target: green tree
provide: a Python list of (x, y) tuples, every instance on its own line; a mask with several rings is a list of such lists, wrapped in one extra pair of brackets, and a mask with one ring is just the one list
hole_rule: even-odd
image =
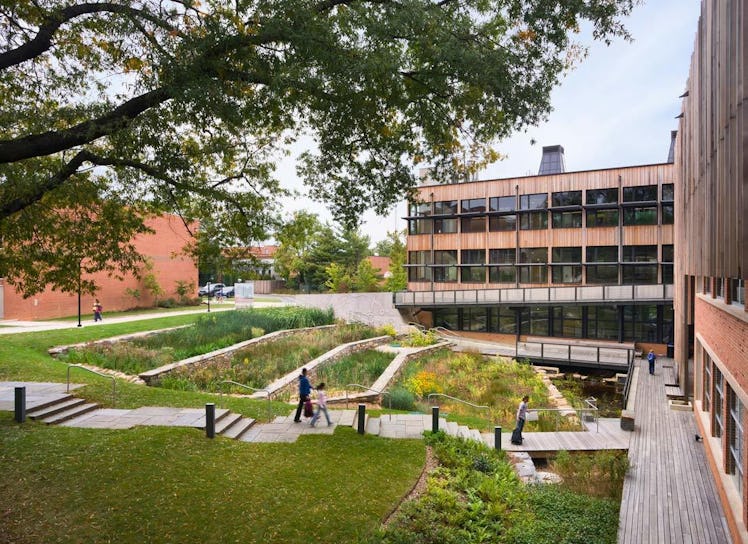
[[(497, 158), (491, 143), (523, 126), (541, 121), (550, 111), (550, 91), (584, 52), (572, 39), (586, 21), (598, 40), (628, 35), (620, 22), (638, 0), (571, 0), (557, 3), (532, 0), (238, 0), (234, 2), (183, 0), (142, 0), (136, 3), (59, 0), (0, 0), (0, 241), (0, 275), (31, 293), (37, 284), (24, 275), (35, 258), (11, 249), (43, 244), (53, 252), (66, 242), (55, 230), (56, 210), (70, 202), (115, 199), (122, 208), (118, 214), (100, 215), (83, 236), (91, 240), (102, 224), (119, 229), (122, 239), (142, 228), (143, 213), (168, 211), (181, 214), (186, 222), (213, 217), (232, 237), (247, 241), (246, 231), (278, 214), (272, 202), (284, 193), (272, 172), (278, 149), (300, 134), (312, 134), (318, 147), (301, 156), (298, 169), (315, 198), (328, 202), (335, 214), (351, 225), (369, 208), (382, 214), (415, 186), (415, 166), (429, 164), (436, 179), (450, 179)], [(100, 255), (127, 270), (132, 260), (111, 246), (101, 246)]]
[(377, 277), (376, 271), (368, 259), (362, 259), (358, 265), (355, 275), (353, 278), (353, 286), (356, 292), (374, 292), (379, 290), (379, 284), (380, 278)]
[(275, 255), (275, 272), (288, 283), (303, 288), (308, 291), (310, 287), (310, 276), (313, 267), (310, 258), (312, 252), (319, 240), (329, 233), (327, 228), (322, 224), (316, 214), (304, 211), (294, 212), (291, 219), (281, 225), (278, 229), (275, 236), (280, 246)]
[(385, 290), (393, 292), (399, 291), (407, 289), (407, 271), (405, 267), (407, 260), (407, 253), (405, 244), (401, 237), (401, 233), (396, 231), (392, 232), (388, 232), (387, 239), (390, 244), (390, 276), (386, 278), (384, 286)]
[(353, 280), (345, 267), (341, 266), (339, 263), (333, 262), (328, 265), (325, 269), (326, 277), (325, 286), (329, 288), (332, 292), (340, 293), (349, 292), (353, 284)]

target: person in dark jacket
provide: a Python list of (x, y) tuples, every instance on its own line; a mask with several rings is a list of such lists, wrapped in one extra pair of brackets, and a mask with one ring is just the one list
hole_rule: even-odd
[(302, 410), (306, 401), (310, 399), (311, 389), (311, 385), (309, 380), (307, 377), (307, 369), (303, 367), (302, 373), (299, 377), (299, 401), (294, 420), (294, 422), (300, 422)]

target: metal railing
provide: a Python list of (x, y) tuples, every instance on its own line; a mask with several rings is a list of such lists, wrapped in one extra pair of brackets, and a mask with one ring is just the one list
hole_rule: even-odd
[[(597, 432), (599, 432), (599, 420), (598, 416), (599, 410), (596, 405), (596, 398), (590, 397), (583, 402), (588, 406), (585, 408), (540, 408), (528, 410), (528, 416), (527, 421), (537, 421), (540, 413), (545, 412), (556, 414), (560, 416), (568, 415), (574, 413), (578, 418), (581, 430), (586, 430), (585, 421), (594, 420)], [(559, 428), (559, 423), (563, 418), (558, 416), (555, 420), (556, 424), (556, 432)]]
[(116, 399), (116, 381), (114, 376), (97, 371), (78, 364), (74, 364), (72, 365), (68, 365), (67, 372), (67, 385), (66, 392), (70, 393), (70, 373), (73, 368), (79, 368), (86, 371), (112, 380), (112, 407), (114, 407)]
[[(371, 391), (383, 397), (388, 395), (389, 405), (388, 403), (389, 410), (392, 410), (391, 403), (391, 394), (389, 390), (385, 389), (380, 391), (370, 387), (360, 384), (352, 383), (346, 385), (345, 395), (346, 401), (346, 409), (348, 409), (349, 400), (348, 391), (348, 387), (357, 387), (366, 391)], [(391, 413), (390, 416), (391, 419)]]
[(442, 326), (437, 326), (429, 329), (433, 331), (437, 334), (442, 334), (446, 336), (455, 337), (460, 337), (460, 335), (453, 331)]
[(628, 400), (631, 388), (631, 384), (633, 376), (634, 370), (635, 358), (636, 360), (635, 354), (632, 353), (630, 356), (627, 367), (627, 373), (626, 382), (624, 387), (622, 403), (622, 408), (624, 411), (627, 407)]
[(474, 408), (481, 409), (487, 409), (491, 408), (489, 406), (481, 405), (477, 405), (468, 401), (440, 393), (432, 393), (427, 396), (430, 406), (432, 397), (443, 397), (469, 406)]
[(269, 390), (265, 389), (260, 389), (256, 388), (230, 380), (224, 380), (219, 383), (220, 387), (219, 403), (223, 406), (224, 405), (223, 400), (225, 389), (224, 385), (231, 385), (236, 386), (255, 392), (264, 392), (268, 401), (267, 408), (269, 419), (272, 414), (272, 410), (270, 402), (271, 400), (271, 396)]
[(596, 363), (597, 365), (616, 366), (620, 367), (627, 366), (631, 357), (635, 350), (629, 347), (578, 345), (567, 343), (535, 341), (516, 341), (515, 346), (515, 356), (546, 360), (563, 361), (579, 363)]

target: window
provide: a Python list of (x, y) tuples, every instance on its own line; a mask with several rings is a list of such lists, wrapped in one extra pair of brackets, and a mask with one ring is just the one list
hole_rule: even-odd
[(459, 330), (458, 308), (436, 308), (433, 313), (434, 325), (438, 327), (443, 327), (449, 330)]
[(522, 214), (520, 217), (520, 230), (541, 230), (547, 228), (547, 212), (533, 212)]
[(662, 245), (662, 263), (661, 267), (662, 271), (662, 278), (661, 282), (664, 284), (671, 284), (674, 282), (673, 273), (673, 269), (674, 245)]
[(481, 249), (473, 249), (469, 250), (461, 250), (461, 264), (477, 264), (481, 265), (485, 264), (485, 251)]
[(486, 210), (486, 202), (485, 198), (479, 198), (477, 199), (469, 199), (461, 201), (461, 213), (484, 213)]
[(581, 263), (581, 247), (554, 247), (552, 250), (552, 262), (557, 263)]
[(461, 217), (461, 233), (480, 233), (485, 232), (486, 224), (485, 217)]
[(612, 306), (589, 306), (587, 320), (587, 335), (589, 338), (610, 340), (618, 340), (618, 311), (616, 307)]
[(489, 229), (491, 232), (504, 231), (515, 231), (517, 223), (516, 219), (517, 217), (515, 213), (510, 215), (490, 216), (489, 219)]
[(623, 187), (623, 202), (640, 202), (657, 201), (657, 185), (649, 185), (647, 186)]
[(552, 193), (552, 207), (573, 206), (580, 206), (582, 203), (582, 191), (568, 191), (566, 192), (556, 192)]
[(618, 263), (618, 246), (588, 246), (586, 249), (586, 262), (593, 262)]
[(431, 204), (423, 202), (417, 203), (412, 201), (409, 205), (409, 216), (427, 216), (431, 215)]
[(579, 306), (563, 306), (561, 307), (553, 307), (553, 336), (580, 338), (583, 336), (583, 308)]
[(516, 196), (507, 196), (505, 197), (493, 197), (489, 198), (489, 210), (493, 212), (507, 212), (516, 210)]
[(434, 233), (439, 234), (456, 233), (458, 224), (457, 219), (434, 219)]
[(745, 281), (741, 278), (730, 278), (730, 298), (733, 304), (736, 304), (740, 306), (745, 306)]
[(724, 427), (722, 411), (724, 380), (723, 376), (719, 368), (715, 364), (712, 368), (712, 376), (713, 380), (712, 395), (713, 402), (712, 421), (713, 426), (712, 433), (713, 437), (720, 437), (723, 435)]
[(435, 250), (434, 253), (434, 264), (439, 265), (457, 265), (457, 250)]
[(657, 216), (657, 207), (630, 207), (624, 209), (623, 222), (624, 226), (651, 225), (657, 225), (658, 221)]
[(408, 251), (408, 265), (427, 265), (431, 263), (429, 263), (430, 251)]
[(520, 333), (541, 336), (549, 336), (549, 307), (526, 307), (519, 310), (520, 320)]
[(468, 266), (466, 267), (461, 267), (460, 277), (462, 283), (486, 283), (486, 268), (483, 266)]
[(614, 227), (618, 226), (619, 218), (619, 211), (616, 209), (598, 209), (594, 210), (587, 210), (586, 214), (587, 220), (587, 227)]
[(520, 195), (520, 210), (543, 210), (547, 208), (547, 194), (543, 193), (542, 194), (538, 194)]
[(420, 219), (416, 220), (410, 219), (412, 220), (408, 220), (408, 232), (410, 235), (427, 234), (431, 234), (432, 223), (430, 219)]
[(703, 381), (702, 386), (703, 390), (702, 392), (704, 401), (703, 406), (704, 411), (708, 412), (712, 411), (711, 401), (712, 381), (712, 362), (710, 357), (706, 351), (702, 347), (703, 361)]
[(673, 204), (662, 204), (662, 224), (674, 224), (674, 208)]
[(662, 184), (662, 194), (661, 201), (674, 201), (674, 184)]
[(611, 188), (607, 189), (586, 190), (586, 204), (590, 205), (611, 204), (618, 203), (618, 188)]
[(582, 226), (582, 211), (567, 211), (565, 212), (552, 212), (552, 228), (578, 228)]
[(622, 267), (622, 283), (626, 285), (637, 285), (658, 284), (657, 270), (657, 264), (624, 264)]
[(493, 307), (490, 316), (490, 330), (493, 331), (504, 334), (516, 334), (517, 330), (517, 321), (515, 311), (505, 306)]
[(520, 276), (519, 279), (520, 283), (547, 283), (547, 270), (545, 265), (542, 266), (537, 265), (533, 266), (522, 266), (518, 267)]
[(542, 247), (538, 248), (520, 248), (519, 257), (519, 263), (547, 263), (548, 253), (547, 248)]
[(457, 282), (457, 250), (438, 250), (434, 252), (434, 267), (432, 273), (435, 282)]
[(622, 262), (657, 262), (657, 245), (628, 245), (623, 247)]
[(741, 498), (743, 497), (743, 480), (744, 466), (743, 461), (744, 439), (742, 420), (743, 412), (743, 404), (728, 383), (727, 388), (727, 393), (729, 409), (728, 419), (728, 444), (729, 448), (728, 463), (728, 474), (732, 474), (735, 486), (738, 491)]
[(624, 331), (623, 329), (624, 341), (645, 342), (659, 342), (657, 331), (657, 321), (658, 307), (655, 305), (640, 305), (634, 306), (628, 305), (623, 307)]
[(494, 264), (515, 264), (516, 249), (512, 248), (506, 249), (489, 249), (489, 263)]
[(674, 245), (670, 244), (671, 245), (662, 245), (662, 262), (666, 263), (670, 263), (674, 262)]
[(449, 201), (440, 201), (434, 203), (434, 215), (457, 215), (457, 200), (451, 200)]
[(430, 261), (430, 251), (410, 251), (408, 254), (408, 279), (413, 282), (426, 281), (431, 281), (431, 271), (428, 265)]
[(466, 307), (462, 309), (462, 325), (461, 330), (464, 330), (478, 332), (483, 332), (487, 331), (488, 318), (487, 320), (488, 309), (483, 307)]
[(457, 282), (457, 266), (444, 266), (442, 267), (434, 267), (432, 271), (434, 282), (446, 283)]
[(514, 265), (506, 265), (504, 266), (489, 266), (489, 283), (516, 283), (516, 269)]

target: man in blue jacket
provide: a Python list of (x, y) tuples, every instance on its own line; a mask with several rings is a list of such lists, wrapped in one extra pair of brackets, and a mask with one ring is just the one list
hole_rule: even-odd
[(307, 369), (303, 367), (302, 373), (299, 377), (299, 401), (294, 420), (297, 423), (301, 421), (301, 414), (305, 402), (310, 399), (311, 389), (311, 385), (307, 376)]

